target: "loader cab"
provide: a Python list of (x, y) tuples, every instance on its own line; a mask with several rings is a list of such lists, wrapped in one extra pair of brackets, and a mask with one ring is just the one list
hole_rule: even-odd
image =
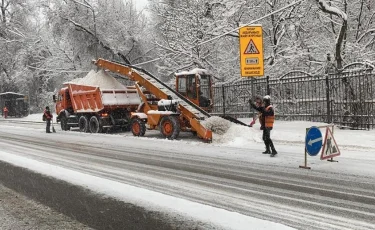
[(186, 98), (203, 109), (208, 112), (212, 112), (212, 100), (213, 102), (212, 93), (212, 76), (208, 74), (207, 70), (200, 69), (196, 69), (189, 72), (182, 72), (176, 74), (176, 91), (178, 92)]

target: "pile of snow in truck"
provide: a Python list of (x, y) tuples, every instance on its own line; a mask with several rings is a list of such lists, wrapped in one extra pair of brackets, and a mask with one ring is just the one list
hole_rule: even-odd
[(101, 70), (97, 72), (93, 70), (91, 70), (85, 77), (81, 78), (77, 78), (71, 81), (70, 83), (78, 84), (81, 85), (94, 86), (99, 87), (102, 89), (126, 89), (126, 86), (123, 85), (119, 82), (113, 77), (106, 72), (102, 70)]

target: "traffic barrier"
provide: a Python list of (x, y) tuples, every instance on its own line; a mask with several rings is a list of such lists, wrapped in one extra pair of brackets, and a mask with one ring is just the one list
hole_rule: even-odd
[[(300, 165), (299, 168), (310, 169), (312, 168), (307, 165), (307, 155), (313, 156), (317, 156), (321, 151), (321, 155), (320, 159), (323, 160), (327, 159), (331, 162), (339, 162), (332, 158), (340, 155), (340, 151), (336, 142), (333, 135), (334, 131), (334, 124), (323, 126), (313, 126), (309, 128), (306, 128), (305, 146), (304, 161), (304, 165)], [(324, 141), (320, 130), (325, 128), (326, 130)]]

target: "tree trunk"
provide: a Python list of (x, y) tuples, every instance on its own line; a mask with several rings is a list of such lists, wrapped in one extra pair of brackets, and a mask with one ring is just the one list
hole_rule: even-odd
[[(338, 69), (342, 69), (343, 65), (342, 51), (342, 47), (345, 40), (347, 29), (347, 14), (339, 9), (335, 7), (331, 7), (325, 0), (316, 0), (319, 6), (322, 11), (331, 15), (335, 15), (343, 19), (343, 23), (341, 27), (340, 32), (337, 38), (335, 48), (335, 55), (336, 65)], [(346, 5), (346, 0), (345, 3)]]

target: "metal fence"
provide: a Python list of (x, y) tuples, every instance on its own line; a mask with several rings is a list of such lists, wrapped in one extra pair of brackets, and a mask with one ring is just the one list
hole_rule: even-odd
[(220, 115), (230, 115), (238, 118), (243, 117), (251, 117), (254, 113), (249, 103), (249, 98), (256, 95), (263, 95), (270, 94), (272, 98), (272, 102), (275, 109), (277, 118), (284, 120), (297, 120), (333, 123), (345, 127), (353, 129), (371, 129), (375, 128), (375, 72), (373, 66), (368, 65), (361, 63), (354, 63), (345, 67), (340, 72), (333, 74), (312, 75), (301, 71), (294, 71), (277, 78), (270, 79), (267, 77), (242, 80), (237, 83), (215, 86), (214, 89), (214, 105), (213, 114)]

